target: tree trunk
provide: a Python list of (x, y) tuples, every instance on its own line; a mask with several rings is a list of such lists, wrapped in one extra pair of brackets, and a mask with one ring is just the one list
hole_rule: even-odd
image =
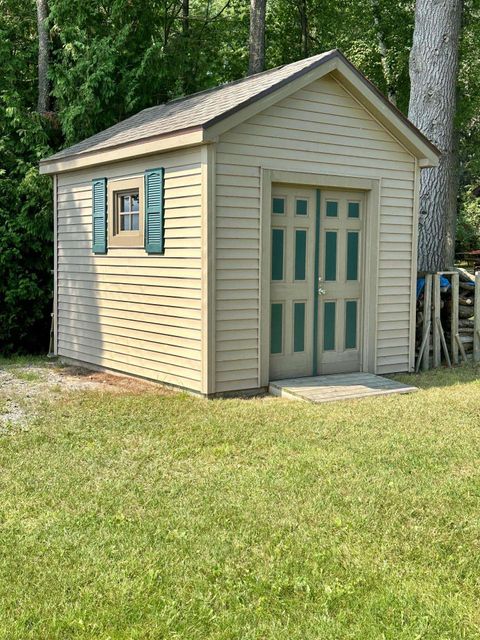
[(411, 88), (408, 117), (443, 153), (438, 167), (422, 170), (420, 196), (419, 270), (433, 272), (447, 269), (453, 266), (458, 184), (458, 162), (456, 150), (455, 120), (460, 28), (461, 24), (462, 0), (416, 0), (413, 44), (410, 56), (410, 72)]
[(388, 49), (385, 40), (385, 35), (381, 25), (381, 11), (378, 0), (371, 0), (372, 10), (376, 34), (384, 77), (387, 87), (387, 96), (390, 102), (396, 106), (397, 102), (397, 93), (391, 68), (388, 57)]
[(309, 42), (308, 23), (307, 4), (307, 0), (299, 0), (299, 6), (298, 4), (300, 18), (301, 34), (301, 43), (302, 57), (306, 59), (309, 55)]
[(189, 53), (190, 45), (190, 0), (182, 0), (182, 27), (183, 49), (183, 64), (182, 83), (183, 93), (187, 95), (192, 92), (193, 80), (193, 66), (191, 62)]
[(49, 93), (49, 81), (48, 77), (49, 57), (48, 26), (47, 28), (48, 8), (47, 0), (36, 0), (37, 8), (38, 49), (38, 94), (37, 111), (41, 114), (45, 114), (49, 109), (50, 98)]
[(250, 23), (249, 56), (249, 63), (248, 76), (263, 71), (265, 67), (265, 26), (266, 0), (251, 0)]

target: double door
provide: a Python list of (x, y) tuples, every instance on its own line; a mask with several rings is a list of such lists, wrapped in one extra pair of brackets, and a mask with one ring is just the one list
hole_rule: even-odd
[(364, 261), (363, 232), (365, 212), (364, 196), (361, 192), (325, 190), (278, 185), (272, 187), (271, 215), (270, 376), (272, 380), (284, 378), (359, 371), (361, 364), (363, 267)]

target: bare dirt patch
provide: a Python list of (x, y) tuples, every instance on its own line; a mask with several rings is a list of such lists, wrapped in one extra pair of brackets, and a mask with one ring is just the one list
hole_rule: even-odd
[(54, 361), (45, 361), (38, 364), (8, 364), (0, 365), (0, 435), (9, 432), (13, 429), (25, 428), (29, 420), (35, 416), (35, 404), (39, 399), (52, 397), (59, 398), (62, 394), (78, 391), (101, 391), (109, 393), (120, 393), (139, 394), (144, 393), (169, 394), (174, 392), (156, 383), (124, 376), (116, 375), (93, 371), (82, 367), (63, 365)]

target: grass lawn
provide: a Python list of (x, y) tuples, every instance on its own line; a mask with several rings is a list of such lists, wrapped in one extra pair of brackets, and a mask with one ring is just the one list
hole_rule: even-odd
[(480, 638), (480, 369), (465, 368), (402, 378), (423, 388), (415, 394), (315, 406), (275, 399), (205, 401), (180, 394), (75, 391), (39, 397), (29, 427), (0, 437), (0, 638), (11, 640), (126, 639), (218, 640), (463, 639)]

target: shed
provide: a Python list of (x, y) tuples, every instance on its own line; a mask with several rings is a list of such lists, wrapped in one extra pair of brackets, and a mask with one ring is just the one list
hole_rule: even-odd
[(386, 373), (412, 371), (414, 364), (416, 260), (420, 169), (437, 165), (440, 153), (338, 50), (334, 50), (143, 111), (40, 162), (40, 173), (53, 175), (55, 231), (54, 344), (59, 357), (92, 367), (138, 375), (208, 395), (264, 389), (272, 379), (350, 372)]

